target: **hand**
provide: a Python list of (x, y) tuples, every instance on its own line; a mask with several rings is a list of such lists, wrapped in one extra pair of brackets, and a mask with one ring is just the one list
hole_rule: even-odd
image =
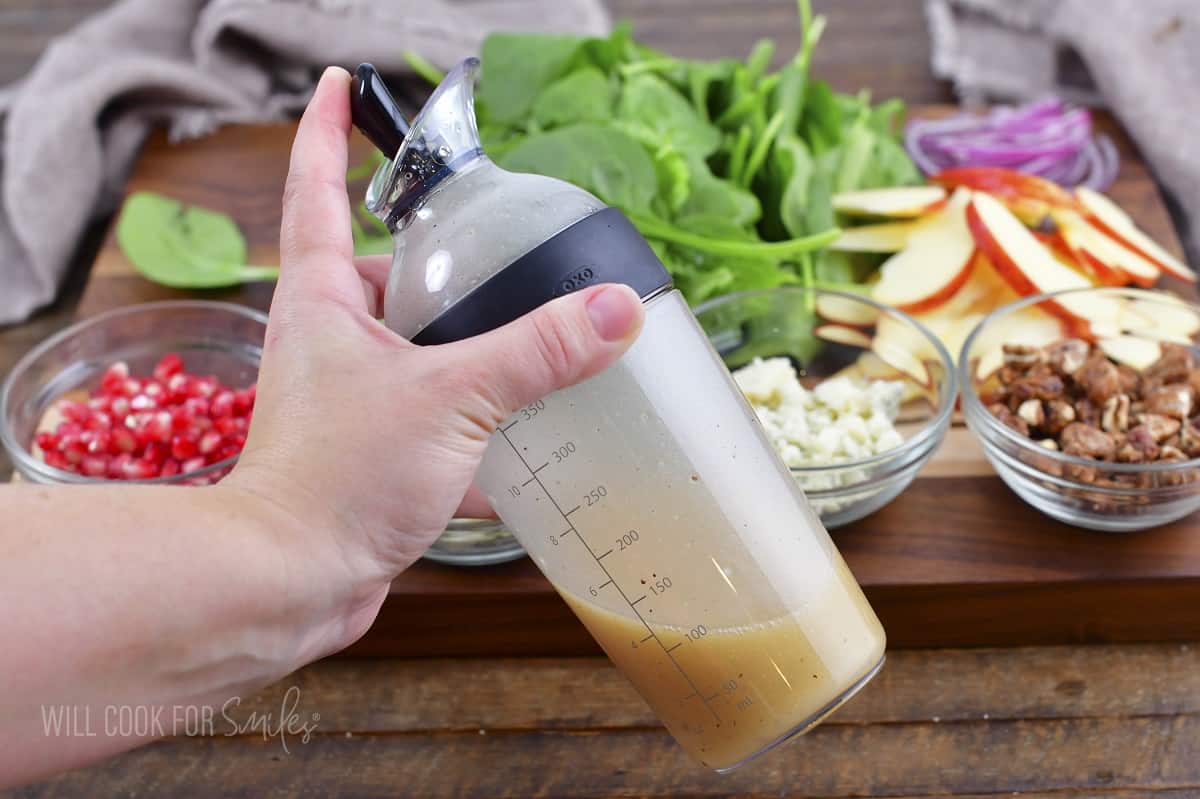
[(325, 642), (325, 650), (348, 644), (370, 625), (392, 579), (431, 545), (453, 515), (486, 516), (493, 513), (471, 483), (489, 438), (501, 421), (520, 407), (601, 371), (627, 349), (640, 330), (644, 312), (636, 294), (625, 286), (596, 286), (554, 301), (500, 329), (472, 339), (442, 346), (416, 347), (376, 320), (391, 259), (354, 259), (346, 182), (350, 75), (332, 67), (323, 76), (301, 122), (294, 144), (284, 200), (280, 277), (272, 305), (259, 379), (255, 416), (238, 468), (222, 483), (260, 498), (291, 518), (280, 529), (305, 529), (307, 537), (282, 541), (298, 591), (322, 591), (347, 602), (346, 640)]

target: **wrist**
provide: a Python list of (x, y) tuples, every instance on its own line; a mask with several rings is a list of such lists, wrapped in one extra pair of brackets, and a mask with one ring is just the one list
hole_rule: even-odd
[(355, 564), (348, 549), (340, 544), (346, 522), (315, 500), (298, 495), (295, 486), (286, 488), (261, 470), (240, 467), (213, 488), (219, 502), (237, 507), (240, 517), (248, 521), (263, 549), (264, 575), (259, 587), (262, 621), (279, 634), (282, 675), (352, 644), (370, 627), (387, 592), (389, 581), (371, 578), (368, 571)]

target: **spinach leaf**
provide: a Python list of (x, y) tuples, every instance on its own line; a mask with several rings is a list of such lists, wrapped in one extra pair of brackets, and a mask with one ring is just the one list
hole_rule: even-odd
[(645, 150), (636, 140), (621, 132), (600, 124), (582, 123), (525, 137), (497, 161), (503, 168), (519, 172), (535, 172), (571, 182), (591, 192), (607, 203), (619, 206), (629, 211), (648, 211), (657, 193), (658, 181), (653, 162)]
[(187, 206), (174, 199), (153, 192), (135, 192), (126, 201), (116, 228), (117, 241), (123, 252), (139, 272), (150, 280), (177, 288), (209, 288), (229, 286), (252, 280), (274, 279), (279, 275), (276, 267), (248, 266), (246, 243), (236, 224), (225, 214), (196, 206)]
[(626, 81), (615, 111), (621, 126), (641, 128), (655, 133), (660, 141), (669, 143), (675, 149), (685, 154), (707, 157), (716, 150), (720, 143), (720, 133), (700, 116), (690, 102), (665, 81), (655, 75), (643, 74)]
[(603, 72), (593, 67), (587, 67), (569, 74), (546, 87), (536, 99), (531, 110), (532, 119), (544, 129), (584, 121), (604, 121), (611, 117), (615, 96), (614, 85)]
[(495, 33), (486, 38), (482, 47), (483, 70), (477, 100), (486, 107), (488, 118), (501, 122), (518, 123), (528, 115), (538, 94), (549, 84), (563, 75), (581, 46), (581, 38), (573, 36), (534, 34)]

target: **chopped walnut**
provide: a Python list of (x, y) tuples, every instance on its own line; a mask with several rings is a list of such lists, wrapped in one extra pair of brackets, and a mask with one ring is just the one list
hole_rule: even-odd
[(1028, 399), (1021, 403), (1017, 410), (1017, 415), (1027, 423), (1032, 428), (1041, 428), (1046, 420), (1044, 409), (1041, 401), (1037, 399)]
[(1121, 388), (1120, 376), (1116, 366), (1101, 353), (1097, 352), (1091, 356), (1075, 374), (1075, 379), (1086, 395), (1095, 405), (1102, 405), (1110, 397), (1118, 393)]
[(1046, 361), (1057, 374), (1063, 377), (1072, 376), (1086, 361), (1090, 348), (1087, 342), (1077, 338), (1070, 338), (1052, 344), (1046, 348)]
[(1175, 343), (1163, 343), (1161, 347), (1161, 354), (1159, 359), (1143, 371), (1143, 377), (1150, 380), (1156, 381), (1160, 384), (1188, 381), (1192, 372), (1197, 366), (1194, 356), (1189, 348)]
[(1200, 429), (1197, 425), (1200, 420), (1200, 416), (1182, 425), (1177, 446), (1189, 457), (1195, 457), (1200, 456)]
[(1022, 435), (1029, 435), (1029, 429), (1028, 424), (1024, 420), (1005, 405), (997, 403), (989, 407), (989, 411), (1002, 423), (1011, 428)]
[(1075, 408), (1068, 402), (1062, 399), (1055, 399), (1046, 403), (1045, 410), (1046, 419), (1044, 423), (1045, 431), (1051, 435), (1058, 435), (1069, 424), (1075, 421), (1077, 417)]
[(1185, 419), (1189, 417), (1194, 403), (1194, 391), (1187, 383), (1173, 383), (1154, 389), (1146, 398), (1146, 413), (1157, 414), (1174, 417), (1178, 419)]
[(1102, 460), (1111, 459), (1115, 453), (1115, 441), (1111, 435), (1095, 427), (1080, 422), (1076, 422), (1067, 426), (1063, 431), (1060, 437), (1063, 452), (1067, 454)]
[(1123, 432), (1128, 429), (1129, 424), (1130, 397), (1123, 393), (1110, 397), (1104, 404), (1101, 417), (1101, 428), (1110, 433), (1116, 433)]
[(1181, 425), (1180, 420), (1160, 414), (1146, 413), (1138, 417), (1139, 426), (1144, 427), (1154, 438), (1156, 442), (1163, 443), (1179, 432)]
[(1016, 381), (1012, 386), (1012, 395), (1015, 400), (1022, 403), (1029, 399), (1046, 400), (1052, 400), (1060, 398), (1064, 391), (1063, 379), (1053, 374), (1031, 374)]
[(1156, 439), (1147, 427), (1140, 425), (1130, 430), (1126, 436), (1125, 442), (1118, 450), (1116, 454), (1118, 461), (1129, 463), (1137, 463), (1155, 460), (1159, 453), (1159, 447)]

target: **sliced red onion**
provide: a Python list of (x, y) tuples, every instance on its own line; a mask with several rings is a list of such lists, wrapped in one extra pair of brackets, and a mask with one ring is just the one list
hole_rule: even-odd
[(1084, 185), (1101, 190), (1111, 184), (1119, 169), (1119, 157), (1114, 144), (1106, 136), (1094, 136), (1091, 115), (1086, 109), (1068, 107), (1060, 98), (1048, 97), (1017, 107), (999, 107), (983, 115), (964, 113), (933, 120), (912, 120), (906, 128), (905, 146), (918, 167), (927, 175), (955, 166), (1000, 166), (1035, 174), (1069, 187)]

